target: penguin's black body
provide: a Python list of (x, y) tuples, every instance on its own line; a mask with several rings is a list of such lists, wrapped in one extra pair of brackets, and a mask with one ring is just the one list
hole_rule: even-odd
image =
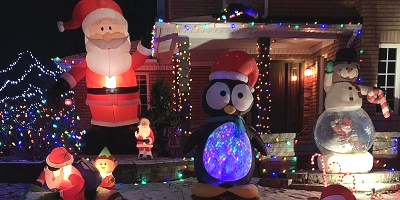
[(184, 147), (183, 153), (186, 154), (196, 147), (194, 158), (195, 172), (199, 183), (203, 183), (221, 187), (228, 188), (248, 184), (253, 174), (255, 166), (255, 154), (254, 147), (262, 154), (267, 156), (267, 151), (261, 138), (251, 126), (245, 124), (241, 116), (247, 113), (252, 108), (254, 96), (245, 82), (238, 80), (220, 79), (216, 79), (209, 82), (203, 93), (202, 100), (203, 108), (209, 116), (207, 123), (198, 128), (189, 138)]

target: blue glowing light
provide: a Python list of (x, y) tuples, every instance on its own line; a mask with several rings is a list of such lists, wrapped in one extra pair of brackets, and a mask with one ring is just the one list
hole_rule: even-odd
[(252, 160), (252, 151), (250, 142), (246, 133), (242, 130), (233, 122), (228, 122), (216, 128), (209, 137), (205, 146), (203, 154), (203, 163), (208, 173), (215, 178), (222, 181), (233, 181), (238, 180), (246, 176), (251, 168)]

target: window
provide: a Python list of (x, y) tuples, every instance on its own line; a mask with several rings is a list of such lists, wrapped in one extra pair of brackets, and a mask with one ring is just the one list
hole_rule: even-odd
[(140, 114), (147, 111), (149, 107), (148, 98), (149, 94), (148, 81), (148, 74), (144, 73), (136, 72), (136, 76), (137, 82), (139, 89), (139, 96), (141, 103), (138, 110), (138, 116), (142, 115)]
[[(386, 99), (392, 112), (391, 114), (396, 115), (398, 114), (398, 109), (399, 105), (398, 104), (400, 93), (399, 89), (400, 85), (400, 74), (395, 72), (400, 72), (400, 44), (381, 44), (379, 49), (378, 66), (378, 87), (384, 91), (385, 91)], [(376, 111), (377, 113), (381, 113), (381, 106), (377, 104)]]

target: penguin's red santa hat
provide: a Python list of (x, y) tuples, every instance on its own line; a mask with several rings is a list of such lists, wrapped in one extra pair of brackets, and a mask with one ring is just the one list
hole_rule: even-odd
[(79, 28), (81, 25), (83, 30), (86, 34), (86, 30), (90, 24), (100, 19), (110, 18), (118, 21), (123, 24), (127, 28), (128, 24), (126, 20), (123, 16), (122, 11), (118, 4), (112, 0), (80, 0), (74, 8), (71, 20), (65, 23), (60, 21), (57, 23), (59, 31), (62, 32), (65, 30), (69, 30)]
[(257, 64), (253, 57), (245, 52), (241, 51), (230, 51), (223, 54), (216, 60), (211, 69), (211, 73), (209, 76), (209, 80), (221, 79), (225, 79), (236, 80), (241, 81), (247, 83), (251, 91), (254, 92), (254, 86), (258, 78), (258, 73), (259, 75)]
[(341, 185), (329, 185), (329, 186), (323, 189), (320, 199), (323, 200), (356, 200), (356, 199), (353, 193), (347, 188)]
[(72, 164), (74, 160), (73, 156), (64, 148), (62, 147), (55, 147), (47, 157), (46, 160), (47, 165), (54, 168), (61, 168)]

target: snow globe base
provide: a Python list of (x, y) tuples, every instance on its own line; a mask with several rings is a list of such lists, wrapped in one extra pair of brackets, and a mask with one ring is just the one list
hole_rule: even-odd
[(337, 153), (327, 154), (323, 154), (319, 157), (318, 158), (318, 166), (321, 171), (322, 171), (321, 157), (323, 158), (324, 162), (325, 171), (328, 173), (366, 173), (370, 171), (372, 169), (373, 165), (373, 156), (368, 152), (361, 152), (363, 153), (341, 154)]

